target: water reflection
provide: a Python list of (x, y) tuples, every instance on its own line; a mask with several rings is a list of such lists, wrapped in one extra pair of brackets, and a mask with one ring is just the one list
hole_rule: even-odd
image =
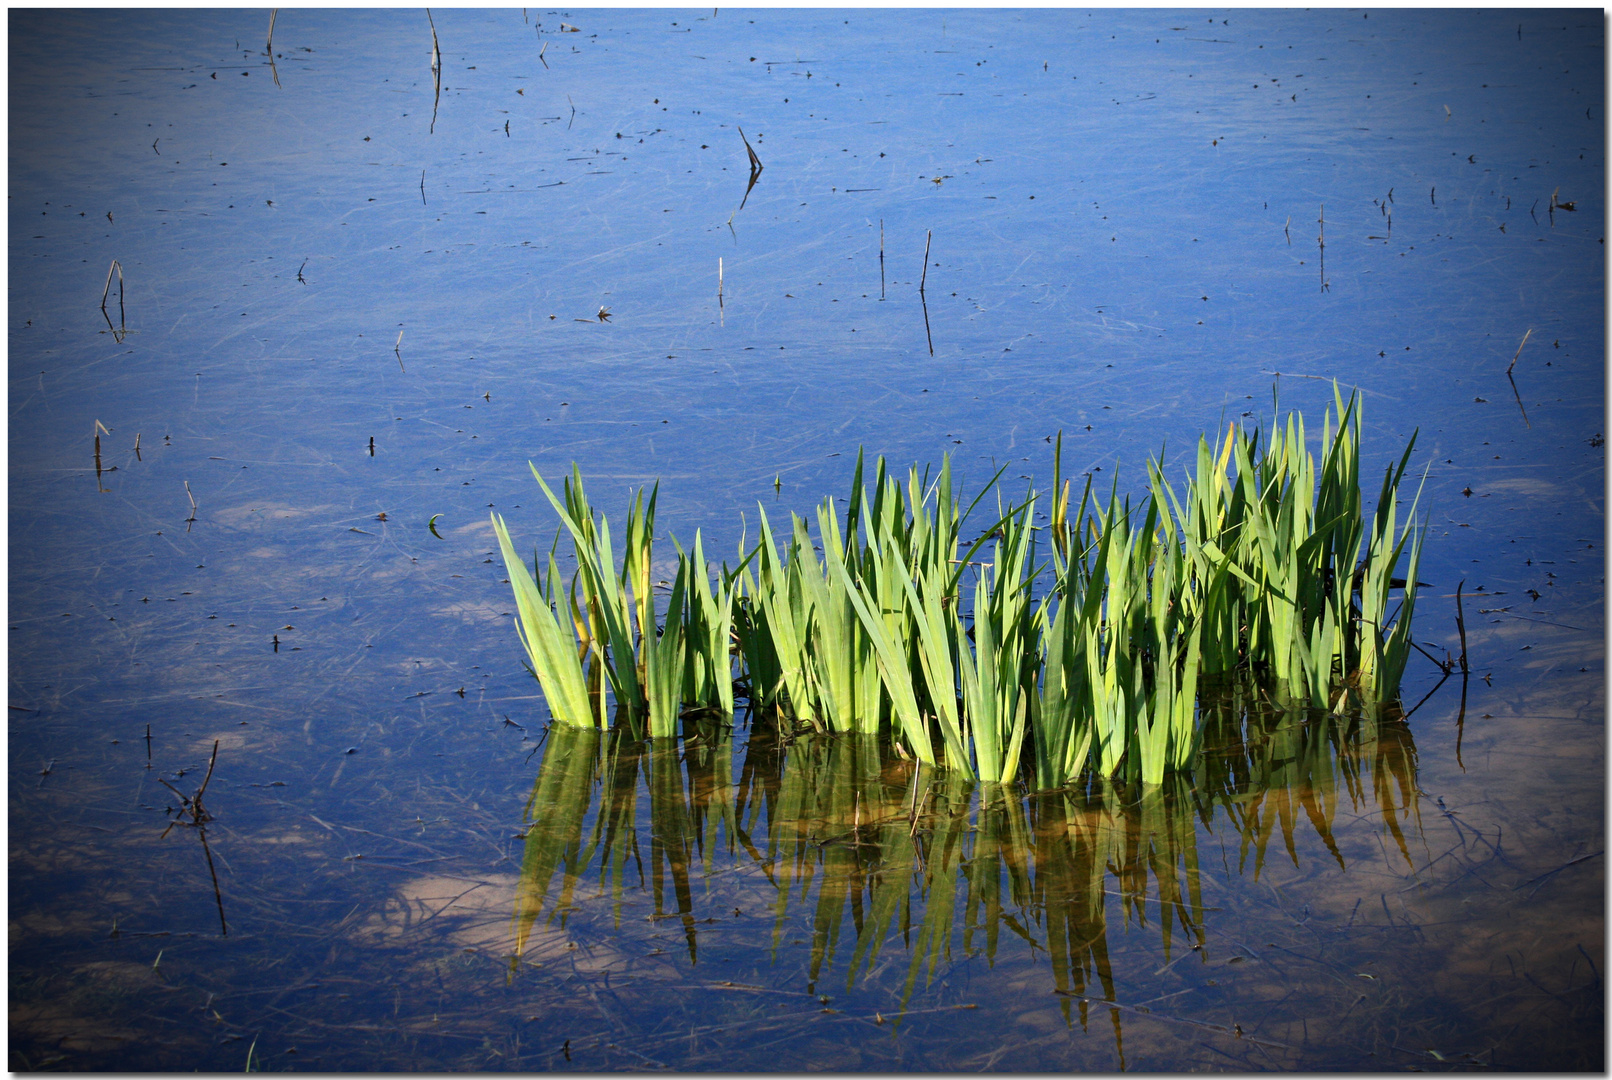
[[(518, 966), (539, 917), (563, 928), (583, 881), (597, 876), (599, 895), (609, 895), (615, 927), (621, 926), (623, 899), (628, 888), (652, 890), (654, 921), (676, 917), (682, 925), (691, 962), (699, 957), (690, 874), (709, 876), (717, 871), (716, 854), (725, 841), (730, 856), (736, 834), (731, 729), (711, 724), (680, 740), (636, 740), (625, 726), (606, 731), (555, 724), (549, 732), (549, 745), (524, 814), (528, 823), (516, 905), (514, 963)], [(636, 820), (641, 780), (647, 789), (649, 805), (649, 864), (646, 868)]]
[[(525, 853), (515, 910), (515, 969), (537, 926), (564, 927), (572, 912), (595, 900), (609, 906), (618, 932), (628, 893), (648, 894), (654, 921), (677, 920), (689, 965), (701, 963), (701, 927), (727, 917), (710, 886), (720, 874), (748, 874), (771, 905), (771, 964), (785, 961), (791, 933), (810, 925), (807, 993), (849, 992), (872, 983), (892, 989), (899, 1001), (895, 1024), (914, 994), (962, 959), (982, 958), (988, 968), (1009, 951), (1048, 961), (1064, 1021), (1086, 1027), (1091, 1001), (1118, 1001), (1116, 985), (1130, 973), (1116, 970), (1111, 936), (1140, 934), (1162, 951), (1165, 964), (1206, 948), (1217, 910), (1205, 904), (1199, 846), (1225, 834), (1237, 853), (1226, 873), (1260, 880), (1275, 849), (1297, 866), (1316, 840), (1345, 872), (1350, 862), (1335, 836), (1339, 817), (1369, 821), (1406, 871), (1415, 872), (1424, 837), (1417, 804), (1416, 753), (1409, 728), (1398, 716), (1335, 716), (1273, 709), (1253, 692), (1228, 688), (1207, 706), (1206, 749), (1195, 771), (1147, 789), (1095, 777), (1076, 787), (1027, 795), (1009, 786), (973, 785), (955, 772), (921, 766), (869, 736), (791, 738), (761, 721), (751, 727), (736, 781), (732, 730), (711, 722), (681, 740), (635, 740), (625, 732), (554, 726), (526, 811)], [(647, 793), (647, 821), (638, 811)]]

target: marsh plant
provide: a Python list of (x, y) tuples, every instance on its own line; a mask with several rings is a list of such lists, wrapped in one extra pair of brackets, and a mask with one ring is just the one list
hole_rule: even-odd
[[(662, 607), (650, 575), (657, 490), (635, 493), (618, 557), (608, 520), (589, 503), (576, 466), (558, 494), (532, 469), (562, 523), (545, 562), (523, 563), (500, 516), (492, 518), (517, 601), (519, 634), (556, 722), (572, 726), (607, 727), (612, 719), (652, 738), (672, 736), (684, 716), (733, 714), (736, 693), (757, 710), (823, 731), (887, 735), (900, 755), (992, 783), (1025, 778), (1040, 790), (1066, 786), (1085, 775), (1153, 785), (1192, 769), (1202, 747), (1204, 680), (1245, 679), (1282, 707), (1377, 715), (1394, 704), (1407, 659), (1423, 538), (1400, 493), (1416, 436), (1384, 473), (1374, 510), (1368, 516), (1360, 485), (1360, 400), (1335, 389), (1314, 459), (1302, 416), (1291, 414), (1269, 435), (1233, 424), (1213, 444), (1201, 437), (1180, 489), (1157, 460), (1148, 460), (1145, 497), (1121, 496), (1116, 479), (1105, 496), (1087, 479), (1077, 504), (1062, 473), (1060, 435), (1051, 493), (1008, 494), (998, 473), (965, 508), (947, 458), (933, 477), (912, 467), (903, 482), (878, 458), (869, 487), (860, 453), (842, 516), (826, 497), (811, 522), (797, 515), (777, 530), (762, 510), (755, 544), (741, 547), (736, 568), (710, 566), (698, 532), (690, 551), (676, 544), (677, 569)], [(563, 580), (556, 553), (568, 536), (575, 570)]]

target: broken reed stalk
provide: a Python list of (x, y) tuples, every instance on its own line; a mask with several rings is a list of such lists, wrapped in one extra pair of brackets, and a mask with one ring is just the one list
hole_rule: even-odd
[(1461, 652), (1459, 660), (1459, 665), (1464, 675), (1468, 670), (1467, 646), (1465, 633), (1462, 594), (1464, 579), (1458, 584), (1456, 597), (1457, 601), (1457, 625), (1461, 648)]
[(191, 505), (191, 516), (186, 521), (196, 521), (197, 504), (194, 498), (187, 480), (183, 481), (186, 492)]
[(1521, 401), (1520, 394), (1514, 380), (1508, 369), (1507, 377), (1508, 382), (1512, 387), (1515, 399), (1519, 407), (1520, 412), (1525, 422), (1525, 426), (1531, 430), (1531, 423), (1528, 418), (1524, 407)]
[(394, 353), (398, 360), (400, 366), (400, 370), (406, 374), (406, 370), (401, 359), (400, 348), (404, 333), (401, 329), (394, 347)]
[[(215, 739), (209, 762), (209, 766), (202, 785), (193, 796), (186, 796), (166, 780), (159, 777), (159, 781), (181, 799), (182, 809), (191, 815), (192, 820), (189, 824), (199, 828), (212, 819), (206, 812), (202, 801), (216, 764), (220, 741)], [(163, 834), (164, 838), (175, 824), (187, 824), (181, 821), (171, 822)], [(149, 724), (147, 738), (149, 755)]]
[(120, 314), (119, 327), (113, 329), (115, 335), (126, 332), (126, 319), (124, 301), (124, 281), (122, 269), (119, 260), (113, 259), (110, 266), (103, 292), (100, 308), (110, 327), (111, 323), (109, 315), (106, 310), (106, 306), (113, 274), (116, 273), (120, 289), (119, 298), (119, 310)]
[(98, 420), (96, 420), (94, 438), (94, 460), (96, 471), (98, 491), (106, 491), (101, 486), (102, 468), (100, 434), (104, 432), (110, 436), (110, 431)]
[(752, 172), (758, 174), (763, 170), (764, 166), (744, 135), (741, 128), (737, 129), (746, 148), (749, 161)]
[(1507, 369), (1507, 374), (1510, 375), (1518, 358), (1531, 333), (1530, 327), (1519, 345), (1518, 349)]
[(277, 88), (281, 86), (278, 76), (277, 67), (274, 62), (273, 42), (273, 34), (278, 8), (272, 9), (266, 45), (266, 52), (270, 63), (272, 75)]
[(923, 295), (925, 287), (932, 235), (932, 231), (926, 230), (926, 244), (923, 262), (923, 270), (921, 276), (919, 291)]
[(439, 43), (429, 7), (426, 11), (432, 34), (433, 44), (431, 62), (431, 68), (434, 84), (434, 97), (433, 112), (429, 132), (434, 134), (434, 125), (440, 100), (441, 86), (441, 64)]
[(758, 181), (764, 166), (744, 135), (741, 128), (737, 128), (746, 149), (750, 165), (750, 171), (746, 191), (738, 209), (742, 209), (747, 202), (748, 196)]
[(885, 298), (885, 264), (884, 241), (884, 224), (882, 219), (880, 219), (879, 250), (879, 262), (881, 278), (881, 299)]
[(203, 783), (192, 800), (193, 806), (193, 816), (199, 825), (204, 817), (204, 812), (202, 808), (202, 800), (213, 773), (220, 744), (220, 740), (215, 739), (207, 773), (205, 774)]
[(221, 890), (219, 885), (213, 858), (207, 841), (204, 827), (198, 827), (198, 835), (201, 840), (210, 873), (215, 894), (215, 900), (220, 920), (222, 936), (228, 936), (228, 929), (223, 908)]
[(933, 358), (934, 352), (930, 324), (927, 309), (927, 303), (925, 294), (922, 288), (920, 288), (920, 298), (926, 331), (926, 339), (929, 355)]
[(1320, 283), (1321, 292), (1330, 291), (1325, 274), (1324, 212), (1324, 204), (1321, 204), (1318, 220), (1319, 229), (1318, 240)]

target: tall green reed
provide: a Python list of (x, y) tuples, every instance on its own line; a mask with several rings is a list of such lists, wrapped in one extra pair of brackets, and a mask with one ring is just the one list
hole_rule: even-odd
[[(860, 453), (842, 518), (827, 498), (810, 521), (796, 514), (778, 533), (763, 510), (755, 545), (740, 551), (739, 569), (712, 574), (698, 532), (692, 552), (677, 549), (677, 569), (661, 613), (650, 576), (657, 491), (635, 493), (618, 571), (608, 521), (590, 506), (575, 466), (560, 498), (537, 476), (571, 541), (576, 569), (566, 594), (551, 550), (545, 585), (517, 559), (503, 519), (493, 519), (517, 599), (520, 638), (558, 721), (603, 725), (605, 680), (620, 714), (655, 737), (671, 736), (690, 709), (732, 716), (736, 679), (752, 707), (827, 731), (891, 735), (898, 753), (998, 784), (1028, 776), (1040, 789), (1067, 785), (1085, 773), (1152, 785), (1191, 767), (1201, 744), (1200, 677), (1242, 672), (1267, 682), (1277, 700), (1296, 708), (1381, 710), (1396, 698), (1408, 655), (1424, 531), (1400, 496), (1415, 438), (1386, 473), (1369, 523), (1360, 491), (1361, 399), (1335, 389), (1322, 426), (1318, 469), (1301, 415), (1291, 413), (1262, 446), (1260, 431), (1231, 425), (1213, 446), (1201, 437), (1179, 494), (1157, 459), (1147, 461), (1147, 488), (1141, 498), (1094, 498), (1089, 480), (1074, 512), (1057, 442), (1051, 499), (1031, 489), (1020, 501), (1004, 500), (998, 472), (966, 508), (947, 457), (934, 476), (909, 469), (904, 484), (877, 458), (868, 490)], [(992, 492), (997, 502), (991, 523), (965, 540), (967, 522)]]

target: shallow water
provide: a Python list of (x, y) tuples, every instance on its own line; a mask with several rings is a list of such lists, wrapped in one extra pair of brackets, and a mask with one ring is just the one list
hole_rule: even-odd
[[(1604, 1067), (1604, 27), (1585, 12), (817, 12), (433, 11), (444, 83), (432, 122), (431, 28), (419, 12), (285, 10), (268, 65), (262, 12), (15, 12), (10, 18), (10, 934), (12, 1067), (182, 1070), (261, 1068), (637, 1068), (842, 1069)], [(1365, 390), (1367, 465), (1395, 458), (1414, 428), (1429, 525), (1417, 639), (1457, 654), (1454, 591), (1463, 581), (1471, 679), (1452, 679), (1388, 732), (1332, 731), (1256, 714), (1242, 765), (1206, 766), (1193, 790), (977, 793), (840, 739), (780, 743), (762, 724), (683, 747), (552, 748), (589, 737), (553, 729), (520, 657), (487, 511), (503, 513), (521, 545), (547, 544), (554, 526), (525, 463), (551, 476), (578, 462), (608, 514), (657, 477), (663, 526), (730, 553), (760, 500), (774, 517), (844, 489), (859, 445), (901, 464), (951, 453), (964, 480), (1051, 476), (1049, 435), (1064, 430), (1066, 465), (1136, 487), (1149, 452), (1179, 462), (1200, 432), (1294, 407), (1319, 417), (1335, 378)], [(217, 740), (205, 844), (164, 810), (199, 786)], [(1440, 672), (1418, 659), (1405, 680), (1410, 709)], [(765, 168), (750, 194), (741, 125)]]

